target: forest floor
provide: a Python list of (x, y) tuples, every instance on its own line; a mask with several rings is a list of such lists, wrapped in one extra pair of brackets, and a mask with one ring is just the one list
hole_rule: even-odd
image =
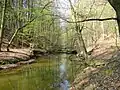
[(112, 36), (108, 37), (105, 39), (104, 40), (100, 38), (96, 44), (96, 47), (92, 53), (92, 57), (96, 58), (97, 59), (107, 60), (112, 58), (114, 56), (120, 54), (120, 48), (119, 50), (120, 46), (120, 41), (118, 38), (119, 42), (118, 40), (117, 42), (115, 36)]
[[(85, 67), (82, 71), (81, 69), (76, 76), (74, 82), (73, 80), (73, 84), (70, 90), (120, 90), (120, 73), (119, 75), (120, 70), (119, 65), (120, 67), (120, 61), (119, 63), (120, 57), (120, 48), (119, 50), (120, 44), (120, 40), (116, 42), (116, 40), (115, 36), (111, 36), (103, 40), (101, 37), (96, 44), (96, 47), (92, 53), (92, 54), (91, 58), (92, 56), (91, 62), (95, 61), (93, 67), (92, 65), (90, 66)], [(102, 60), (102, 64), (98, 62), (101, 62)], [(100, 64), (97, 64), (98, 63)]]

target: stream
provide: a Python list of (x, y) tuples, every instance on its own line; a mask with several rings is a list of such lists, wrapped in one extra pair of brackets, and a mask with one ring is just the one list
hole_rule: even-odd
[(16, 69), (1, 71), (0, 76), (0, 90), (69, 90), (70, 86), (71, 81), (72, 82), (74, 74), (73, 69), (74, 71), (74, 66), (72, 62), (69, 59), (69, 55), (64, 54), (61, 54), (57, 55), (44, 56), (37, 58), (36, 63), (25, 65)]

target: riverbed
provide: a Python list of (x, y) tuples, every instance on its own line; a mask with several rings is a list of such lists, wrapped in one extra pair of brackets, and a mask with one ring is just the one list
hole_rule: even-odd
[[(56, 55), (42, 56), (36, 59), (36, 63), (30, 64), (25, 65), (17, 68), (15, 69), (10, 69), (2, 71), (1, 70), (0, 77), (0, 90), (58, 90), (61, 88), (60, 84), (64, 82), (62, 81), (66, 81), (70, 84), (67, 85), (68, 90), (69, 90), (70, 85), (72, 81), (74, 78), (74, 66), (73, 62), (70, 61), (69, 56), (71, 55), (62, 54), (58, 54), (60, 55)], [(61, 68), (61, 66), (63, 71), (62, 73)], [(62, 75), (64, 76), (61, 76)]]

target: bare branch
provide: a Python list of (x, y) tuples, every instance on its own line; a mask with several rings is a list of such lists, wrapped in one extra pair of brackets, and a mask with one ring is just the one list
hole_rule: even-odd
[(42, 14), (43, 11), (48, 5), (52, 3), (52, 1), (51, 1), (46, 4), (44, 6), (41, 11)]
[(77, 22), (77, 23), (90, 21), (102, 21), (113, 20), (117, 20), (117, 18), (104, 18), (102, 19), (87, 19), (79, 21), (74, 22), (75, 21), (69, 21), (64, 19), (66, 22), (71, 23), (76, 23)]
[[(84, 22), (97, 21), (104, 21), (115, 20), (115, 21), (119, 19), (115, 17), (102, 18), (95, 18), (97, 19), (93, 18), (90, 18), (79, 21), (71, 21), (67, 19), (66, 18), (56, 14), (57, 15), (53, 14), (45, 14), (43, 15), (54, 16), (59, 17), (61, 19), (69, 23), (79, 23)], [(41, 17), (40, 15), (39, 17)]]

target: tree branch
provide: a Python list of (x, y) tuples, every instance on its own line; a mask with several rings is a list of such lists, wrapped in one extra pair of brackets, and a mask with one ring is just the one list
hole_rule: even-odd
[(44, 6), (41, 11), (41, 14), (45, 8), (54, 1), (51, 1), (46, 4)]
[(61, 19), (69, 23), (78, 23), (83, 22), (96, 21), (104, 21), (113, 20), (117, 20), (117, 18), (109, 18), (97, 19), (87, 19), (79, 21), (70, 21), (66, 19), (62, 18)]
[[(9, 42), (7, 47), (7, 51), (9, 51), (9, 48), (14, 39), (18, 32), (20, 30), (24, 28), (34, 21), (36, 18), (39, 18), (37, 17), (34, 18), (27, 23), (25, 24), (21, 27), (15, 30), (15, 32)], [(46, 4), (44, 6), (41, 11), (41, 14), (47, 6), (51, 3), (53, 2), (51, 1)]]
[(57, 15), (53, 14), (45, 14), (43, 15), (48, 15), (53, 16), (51, 15), (58, 17), (63, 20), (69, 23), (78, 23), (83, 22), (96, 21), (104, 21), (115, 20), (115, 21), (119, 19), (114, 17), (102, 18), (95, 18), (97, 19), (91, 18), (92, 19), (89, 18), (84, 20), (78, 21), (71, 21), (61, 16), (56, 14)]

